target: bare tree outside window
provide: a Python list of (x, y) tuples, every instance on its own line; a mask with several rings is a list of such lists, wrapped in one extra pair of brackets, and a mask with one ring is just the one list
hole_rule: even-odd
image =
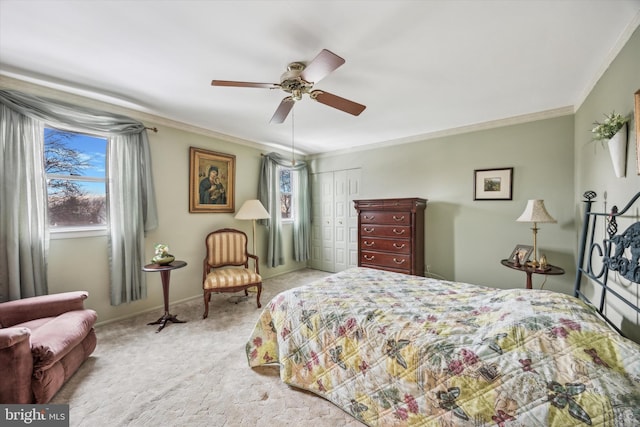
[(107, 140), (104, 138), (48, 128), (46, 128), (44, 158), (47, 181), (49, 224), (52, 230), (73, 227), (106, 227), (106, 154)]
[(285, 220), (293, 220), (292, 211), (292, 192), (291, 171), (288, 169), (281, 169), (280, 174), (280, 196), (281, 214), (281, 218)]

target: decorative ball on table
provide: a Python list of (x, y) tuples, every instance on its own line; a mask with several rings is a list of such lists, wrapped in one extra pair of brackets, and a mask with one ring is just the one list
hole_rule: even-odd
[(169, 247), (164, 244), (155, 244), (155, 256), (151, 260), (151, 262), (161, 265), (166, 265), (174, 261), (175, 257), (169, 253)]

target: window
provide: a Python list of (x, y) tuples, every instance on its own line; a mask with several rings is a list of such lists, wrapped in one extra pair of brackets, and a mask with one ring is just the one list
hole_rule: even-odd
[(294, 217), (293, 216), (293, 188), (290, 169), (282, 168), (280, 171), (280, 199), (281, 215), (281, 219), (287, 221), (293, 221)]
[(44, 156), (47, 183), (49, 227), (52, 232), (95, 230), (106, 230), (107, 222), (106, 161), (107, 139), (105, 138), (49, 128), (45, 128), (44, 138), (45, 144)]

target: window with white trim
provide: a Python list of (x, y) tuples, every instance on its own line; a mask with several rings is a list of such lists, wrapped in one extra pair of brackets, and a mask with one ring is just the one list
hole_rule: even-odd
[(281, 168), (279, 176), (280, 199), (281, 219), (284, 221), (294, 221), (294, 209), (293, 186), (291, 170), (287, 168)]
[(45, 169), (47, 180), (48, 212), (50, 232), (107, 230), (107, 196), (106, 185), (107, 181), (106, 162), (108, 142), (106, 138), (45, 127), (44, 138), (45, 143), (44, 152)]

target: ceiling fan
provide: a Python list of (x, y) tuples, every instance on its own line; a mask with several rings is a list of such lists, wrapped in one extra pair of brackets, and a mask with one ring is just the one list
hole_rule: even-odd
[(312, 61), (307, 64), (300, 62), (293, 62), (288, 65), (287, 71), (282, 74), (279, 83), (263, 83), (217, 80), (212, 80), (212, 86), (245, 87), (277, 89), (281, 89), (291, 94), (283, 99), (271, 119), (270, 123), (283, 123), (293, 107), (295, 102), (301, 100), (303, 94), (307, 94), (313, 99), (321, 103), (353, 115), (358, 116), (366, 107), (360, 104), (321, 90), (312, 90), (314, 84), (345, 63), (344, 59), (324, 48)]

